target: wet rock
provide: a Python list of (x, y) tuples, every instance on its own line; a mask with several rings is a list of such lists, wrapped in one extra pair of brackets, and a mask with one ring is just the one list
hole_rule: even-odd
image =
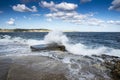
[(8, 71), (9, 71), (12, 61), (11, 59), (1, 58), (0, 59), (0, 80), (7, 80)]
[(75, 64), (71, 64), (71, 68), (74, 69), (79, 69), (79, 66), (78, 65), (74, 63)]
[(112, 78), (112, 80), (120, 80), (120, 58), (115, 56), (103, 55), (100, 57), (104, 59), (104, 65), (107, 66), (105, 67), (109, 69), (110, 74)]
[(113, 69), (111, 71), (112, 77), (113, 75), (114, 80), (120, 80), (120, 61), (118, 61), (113, 65)]
[(116, 56), (112, 56), (103, 54), (104, 55), (99, 56), (105, 60), (109, 60), (107, 59), (112, 60), (116, 60), (120, 58)]
[(15, 62), (12, 64), (10, 69), (8, 73), (7, 80), (67, 80), (66, 76), (65, 75), (67, 71), (66, 66), (66, 65), (58, 61), (56, 61), (50, 58), (46, 57), (34, 56), (36, 57), (32, 56), (28, 56), (26, 57), (22, 57), (18, 59), (15, 59)]
[(53, 50), (66, 51), (65, 46), (61, 45), (53, 44), (55, 45), (51, 44), (47, 45), (48, 44), (44, 45), (46, 44), (42, 45), (35, 45), (30, 47), (32, 51), (38, 51), (49, 50)]

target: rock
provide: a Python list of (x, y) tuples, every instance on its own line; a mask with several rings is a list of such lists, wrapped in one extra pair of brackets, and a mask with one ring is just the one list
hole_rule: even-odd
[(67, 65), (60, 62), (47, 57), (30, 56), (24, 57), (22, 56), (21, 58), (17, 59), (15, 59), (15, 61), (11, 66), (10, 71), (9, 69), (7, 80), (67, 80), (66, 76), (65, 75), (67, 71), (66, 66)]
[(112, 80), (120, 80), (120, 58), (115, 56), (103, 55), (100, 57), (104, 59), (104, 65), (107, 66), (105, 67), (109, 69), (111, 77), (112, 77)]
[(12, 63), (12, 60), (7, 58), (1, 58), (0, 56), (0, 80), (7, 80), (7, 78), (8, 72)]
[(65, 46), (61, 45), (53, 44), (55, 45), (49, 44), (50, 45), (45, 44), (47, 45), (43, 44), (45, 45), (34, 45), (30, 47), (32, 51), (40, 51), (49, 50), (53, 50), (66, 51)]
[(112, 71), (111, 69), (111, 73), (113, 76), (114, 80), (120, 80), (120, 61), (117, 61), (114, 65)]

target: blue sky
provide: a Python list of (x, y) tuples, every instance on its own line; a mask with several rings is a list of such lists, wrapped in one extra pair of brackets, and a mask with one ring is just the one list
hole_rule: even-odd
[(9, 29), (17, 28), (21, 28), (38, 29), (43, 28), (50, 29), (55, 30), (53, 29), (62, 30), (83, 31), (89, 31), (93, 32), (93, 31), (97, 32), (97, 31), (101, 32), (103, 31), (116, 32), (120, 32), (120, 0), (6, 0), (0, 0), (0, 28), (11, 28)]

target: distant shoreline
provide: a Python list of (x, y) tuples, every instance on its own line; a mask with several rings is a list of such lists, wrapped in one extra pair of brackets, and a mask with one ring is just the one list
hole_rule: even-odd
[[(53, 30), (47, 29), (0, 29), (0, 32), (49, 32)], [(65, 31), (62, 32), (80, 32), (78, 31), (74, 31), (65, 30)]]
[(0, 32), (48, 32), (52, 30), (46, 29), (0, 29)]
[[(19, 29), (19, 28), (18, 29), (0, 29), (0, 32), (49, 32), (52, 31), (52, 30), (49, 29), (43, 29), (41, 28), (41, 29)], [(71, 30), (65, 30), (63, 32), (87, 32), (88, 33), (90, 32), (94, 33), (94, 32), (97, 33), (97, 32), (94, 31), (71, 31)], [(106, 32), (105, 31), (101, 33), (109, 33), (109, 32), (106, 31)], [(112, 33), (119, 33), (119, 32), (112, 32)], [(111, 32), (110, 33), (111, 33)]]

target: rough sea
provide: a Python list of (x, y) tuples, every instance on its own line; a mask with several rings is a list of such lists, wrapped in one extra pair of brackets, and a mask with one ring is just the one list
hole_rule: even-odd
[[(102, 77), (106, 80), (110, 80), (110, 78), (107, 72), (106, 73), (107, 69), (103, 69), (102, 67), (105, 67), (100, 65), (104, 60), (102, 58), (98, 57), (94, 57), (95, 55), (98, 56), (105, 54), (106, 55), (115, 56), (120, 57), (120, 33), (118, 32), (67, 32), (63, 33), (59, 31), (56, 31), (48, 33), (46, 32), (8, 32), (0, 33), (0, 57), (7, 57), (12, 58), (16, 57), (29, 56), (29, 55), (34, 56), (46, 56), (54, 59), (60, 61), (65, 64), (68, 64), (69, 74), (66, 75), (70, 77), (71, 77), (72, 80), (99, 80), (100, 75)], [(44, 44), (48, 44), (51, 43), (55, 43), (64, 45), (67, 51), (66, 52), (56, 51), (44, 51), (32, 52), (30, 48), (30, 46), (35, 45)], [(93, 68), (93, 64), (95, 67), (95, 64), (100, 66), (100, 68), (92, 70)], [(86, 68), (84, 67), (89, 66)], [(75, 65), (74, 66), (74, 67), (71, 66)], [(99, 76), (97, 76), (98, 74)], [(103, 80), (102, 78), (101, 80)]]

